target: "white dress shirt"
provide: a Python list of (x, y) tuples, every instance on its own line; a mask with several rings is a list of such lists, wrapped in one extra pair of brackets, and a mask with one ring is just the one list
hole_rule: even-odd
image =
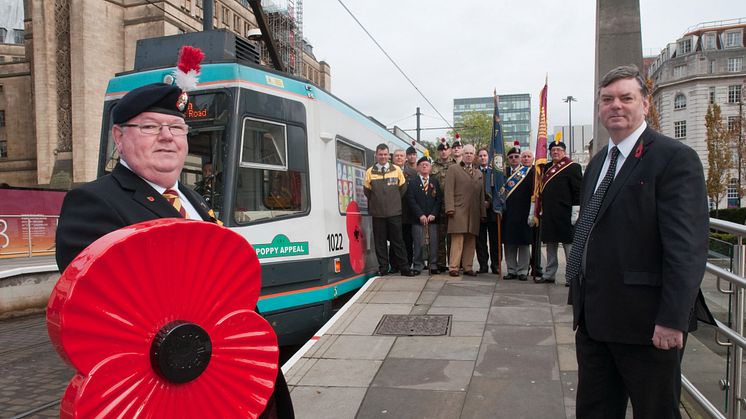
[(647, 126), (646, 122), (643, 120), (641, 125), (631, 134), (616, 145), (609, 137), (607, 150), (607, 154), (599, 175), (597, 181), (594, 191), (598, 188), (607, 171), (610, 164), (611, 149), (616, 146), (619, 150), (619, 154), (617, 158), (614, 177), (618, 174), (627, 158), (632, 151), (637, 141)]

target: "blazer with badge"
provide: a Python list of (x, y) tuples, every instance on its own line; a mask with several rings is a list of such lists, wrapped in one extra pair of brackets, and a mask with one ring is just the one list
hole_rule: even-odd
[[(583, 273), (571, 283), (569, 302), (573, 305), (574, 329), (582, 319), (588, 335), (595, 340), (622, 343), (650, 345), (655, 324), (684, 331), (691, 330), (696, 321), (693, 309), (705, 269), (708, 247), (709, 219), (703, 168), (697, 153), (691, 148), (658, 133), (648, 127), (642, 134), (609, 187), (586, 243)], [(583, 183), (581, 215), (592, 195), (607, 153), (605, 147), (589, 163)]]
[(428, 181), (429, 184), (426, 192), (421, 178), (418, 174), (416, 177), (412, 177), (409, 181), (407, 189), (406, 198), (412, 217), (411, 224), (419, 224), (419, 217), (422, 215), (433, 215), (437, 218), (433, 223), (440, 223), (438, 217), (442, 208), (443, 198), (442, 190), (437, 179), (430, 174)]
[[(120, 228), (144, 221), (162, 218), (180, 218), (178, 211), (160, 194), (138, 176), (119, 163), (110, 174), (73, 190), (66, 194), (62, 207), (56, 234), (56, 260), (61, 273), (80, 252), (97, 239)], [(204, 221), (217, 221), (208, 214), (209, 207), (198, 194), (179, 182), (179, 190), (185, 195)]]

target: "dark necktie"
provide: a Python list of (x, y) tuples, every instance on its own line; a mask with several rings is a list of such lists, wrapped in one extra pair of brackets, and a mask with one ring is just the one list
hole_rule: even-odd
[(608, 169), (604, 177), (588, 203), (581, 213), (575, 227), (573, 242), (567, 264), (566, 271), (566, 281), (570, 282), (574, 280), (580, 272), (583, 254), (588, 237), (597, 216), (607, 190), (615, 177), (617, 161), (619, 151), (617, 147), (613, 147), (611, 151), (610, 161)]
[(180, 214), (182, 218), (188, 218), (185, 208), (182, 206), (180, 198), (178, 194), (179, 193), (172, 189), (167, 189), (162, 194), (168, 201)]

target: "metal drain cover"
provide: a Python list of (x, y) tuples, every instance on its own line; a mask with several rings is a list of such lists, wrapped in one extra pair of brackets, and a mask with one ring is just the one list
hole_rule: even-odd
[(374, 334), (379, 335), (414, 336), (438, 336), (447, 335), (452, 315), (399, 315), (385, 314), (382, 318), (377, 327)]

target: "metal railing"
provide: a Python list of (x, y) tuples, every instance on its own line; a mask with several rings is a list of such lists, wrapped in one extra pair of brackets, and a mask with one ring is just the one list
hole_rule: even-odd
[(55, 232), (59, 216), (51, 215), (21, 214), (23, 215), (0, 215), (0, 258), (7, 257), (29, 257), (41, 254), (53, 254)]
[[(743, 352), (746, 347), (746, 339), (744, 335), (744, 291), (746, 287), (746, 249), (743, 242), (746, 235), (746, 226), (717, 219), (710, 219), (710, 229), (715, 231), (724, 232), (732, 235), (736, 238), (736, 242), (733, 246), (731, 270), (726, 269), (717, 265), (711, 261), (707, 262), (706, 271), (717, 278), (717, 291), (729, 296), (728, 310), (730, 314), (729, 325), (715, 319), (717, 327), (716, 338), (717, 344), (731, 348), (727, 356), (727, 378), (721, 381), (722, 389), (727, 391), (725, 415), (709, 400), (682, 373), (682, 387), (691, 398), (712, 418), (741, 419), (741, 413), (746, 407), (746, 400), (743, 396)], [(727, 288), (722, 287), (723, 281), (729, 284)], [(719, 336), (725, 337), (728, 341), (720, 341)]]

